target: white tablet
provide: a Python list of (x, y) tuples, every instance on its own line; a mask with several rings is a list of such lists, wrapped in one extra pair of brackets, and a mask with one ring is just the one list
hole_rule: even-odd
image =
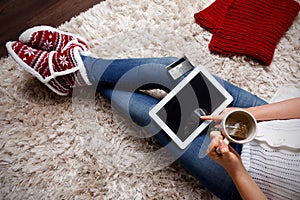
[(206, 121), (200, 120), (200, 115), (204, 115), (219, 114), (231, 103), (233, 99), (231, 96), (215, 78), (202, 66), (197, 66), (173, 89), (155, 106), (150, 111), (150, 116), (181, 149), (185, 149), (212, 121)]

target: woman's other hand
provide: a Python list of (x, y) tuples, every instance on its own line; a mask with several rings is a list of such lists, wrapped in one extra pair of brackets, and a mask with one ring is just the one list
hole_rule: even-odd
[[(228, 173), (231, 173), (238, 169), (239, 167), (243, 167), (243, 165), (239, 154), (230, 146), (225, 142), (224, 143), (223, 137), (219, 131), (212, 131), (210, 134), (211, 142), (208, 147), (207, 152), (208, 156), (215, 161), (220, 165), (224, 167)], [(221, 154), (216, 152), (217, 147), (218, 149), (219, 147)]]
[[(219, 131), (212, 131), (210, 134), (211, 139), (211, 143), (208, 147), (207, 152), (209, 157), (225, 168), (225, 169), (231, 177), (237, 188), (242, 198), (246, 200), (255, 199), (255, 200), (266, 199), (265, 195), (263, 193), (249, 174), (243, 165), (241, 159), (239, 155), (232, 147), (228, 145), (223, 141), (223, 137)], [(220, 149), (221, 155), (216, 152), (217, 147)]]

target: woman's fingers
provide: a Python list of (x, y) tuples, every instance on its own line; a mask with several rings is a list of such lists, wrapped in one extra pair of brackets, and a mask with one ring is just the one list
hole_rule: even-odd
[(203, 120), (212, 120), (216, 123), (219, 123), (224, 117), (224, 115), (207, 115), (205, 116), (200, 116), (200, 119)]
[(233, 110), (238, 109), (238, 108), (233, 107), (229, 107), (225, 109), (221, 114), (217, 115), (211, 115), (201, 116), (200, 119), (205, 120), (214, 120), (216, 122), (220, 122), (224, 117), (227, 113)]
[(210, 134), (211, 142), (208, 147), (207, 149), (207, 153), (209, 154), (216, 151), (214, 150), (216, 149), (218, 145), (218, 141), (223, 138), (220, 132), (221, 131), (211, 131)]
[(221, 132), (219, 131), (211, 131), (210, 134), (211, 141), (212, 140), (219, 137), (221, 134)]
[(206, 115), (208, 116), (200, 116), (200, 119), (205, 120), (213, 120), (212, 116), (210, 115)]
[(229, 148), (227, 143), (223, 140), (219, 140), (218, 146), (222, 155), (229, 153)]

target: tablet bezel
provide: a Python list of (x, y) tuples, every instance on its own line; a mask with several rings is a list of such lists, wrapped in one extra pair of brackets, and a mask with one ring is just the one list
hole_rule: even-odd
[(204, 66), (199, 65), (192, 70), (184, 79), (180, 81), (180, 83), (173, 88), (160, 102), (151, 109), (149, 113), (151, 118), (158, 124), (181, 149), (185, 149), (207, 126), (213, 121), (209, 120), (206, 120), (199, 126), (183, 141), (170, 129), (167, 125), (157, 114), (172, 98), (194, 78), (197, 74), (202, 73), (202, 75), (206, 77), (207, 80), (211, 82), (220, 93), (224, 96), (225, 100), (215, 109), (211, 113), (211, 115), (215, 115), (220, 113), (232, 102), (233, 98), (212, 75), (208, 72)]

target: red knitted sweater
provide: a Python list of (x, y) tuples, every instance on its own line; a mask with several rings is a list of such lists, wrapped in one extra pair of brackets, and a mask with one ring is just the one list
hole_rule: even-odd
[(280, 39), (290, 26), (297, 15), (300, 9), (299, 3), (293, 0), (217, 0), (205, 9), (195, 14), (195, 19), (198, 24), (212, 32), (213, 36), (208, 47), (211, 51), (224, 54), (245, 55), (252, 57), (256, 59), (265, 65), (269, 65), (272, 61), (275, 49)]

